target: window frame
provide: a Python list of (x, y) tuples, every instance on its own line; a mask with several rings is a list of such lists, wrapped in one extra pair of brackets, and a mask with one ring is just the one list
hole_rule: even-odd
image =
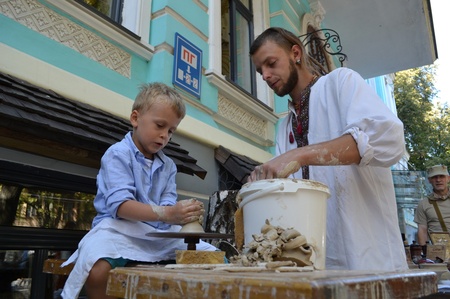
[(112, 20), (120, 24), (122, 24), (122, 11), (125, 0), (113, 0), (112, 10), (112, 14), (110, 17)]
[[(251, 95), (243, 92), (233, 84), (225, 78), (222, 72), (222, 26), (221, 22), (216, 22), (222, 18), (221, 0), (210, 0), (209, 4), (209, 64), (208, 69), (204, 72), (209, 83), (218, 88), (219, 93), (226, 94), (231, 101), (241, 106), (248, 106), (249, 102), (253, 102), (250, 108), (253, 113), (265, 119), (272, 119), (267, 114), (266, 109), (260, 109), (260, 103), (269, 108), (270, 113), (273, 113), (274, 101), (274, 94), (262, 78), (262, 76), (258, 76), (255, 69), (256, 85), (257, 90), (255, 95)], [(255, 36), (261, 34), (269, 25), (267, 18), (269, 14), (269, 7), (267, 1), (252, 1), (254, 32)], [(229, 90), (236, 90), (237, 92), (233, 91), (231, 95)]]
[(252, 11), (253, 7), (252, 2), (254, 1), (249, 0), (249, 9), (239, 0), (228, 0), (229, 4), (230, 48), (230, 72), (231, 78), (229, 78), (231, 82), (255, 97), (257, 96), (256, 79), (256, 70), (253, 63), (249, 56), (250, 68), (250, 91), (245, 90), (245, 88), (239, 85), (237, 81), (238, 79), (238, 66), (236, 38), (236, 18), (238, 14), (244, 18), (247, 22), (249, 34), (248, 38), (249, 48), (254, 38), (254, 30), (253, 15)]
[(87, 9), (91, 10), (93, 13), (97, 14), (102, 17), (105, 18), (113, 23), (117, 24), (117, 25), (122, 27), (122, 8), (125, 0), (112, 0), (111, 5), (111, 15), (107, 15), (103, 13), (98, 10), (93, 6), (87, 3), (83, 0), (72, 0), (79, 4)]
[[(63, 250), (72, 251), (76, 250), (80, 241), (88, 231), (34, 227), (6, 226), (0, 226), (0, 250), (34, 250), (33, 258), (31, 261), (31, 272), (29, 276), (32, 280), (30, 295), (30, 299), (44, 298), (46, 294), (46, 289), (42, 286), (47, 286), (48, 278), (48, 274), (42, 272), (44, 262), (48, 257), (50, 251), (58, 251)], [(22, 163), (0, 160), (0, 180), (14, 184), (29, 185), (39, 185), (51, 188), (56, 186), (60, 189), (71, 191), (82, 189), (86, 192), (91, 192), (96, 191), (95, 178), (90, 178), (79, 175), (70, 174), (59, 171), (38, 167)]]
[[(214, 116), (214, 121), (263, 146), (273, 146), (273, 142), (275, 134), (275, 125), (278, 120), (279, 116), (274, 113), (274, 93), (259, 75), (255, 72), (257, 93), (252, 95), (236, 85), (226, 78), (222, 72), (222, 23), (216, 20), (221, 20), (222, 16), (221, 0), (211, 0), (209, 3), (209, 34), (208, 38), (209, 48), (209, 54), (208, 67), (205, 71), (205, 76), (209, 84), (217, 88), (218, 94), (218, 101), (222, 98), (266, 122), (266, 136), (260, 136), (246, 130), (218, 114)], [(254, 11), (253, 14), (254, 31), (256, 35), (262, 33), (268, 25), (269, 8), (267, 1), (252, 1)]]
[[(104, 36), (111, 40), (116, 42), (125, 48), (148, 61), (150, 61), (153, 55), (155, 50), (153, 46), (149, 44), (150, 23), (151, 13), (143, 13), (144, 11), (149, 12), (151, 7), (151, 1), (147, 0), (133, 0), (138, 1), (139, 11), (136, 17), (138, 20), (127, 28), (114, 21), (107, 16), (99, 12), (94, 8), (84, 3), (79, 2), (79, 0), (43, 0), (47, 3), (76, 19), (90, 28), (94, 28)], [(126, 6), (124, 1), (124, 8)]]

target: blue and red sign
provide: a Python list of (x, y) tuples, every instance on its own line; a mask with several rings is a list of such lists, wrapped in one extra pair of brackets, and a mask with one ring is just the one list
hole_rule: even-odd
[(201, 78), (202, 56), (202, 51), (179, 34), (175, 32), (174, 54), (173, 84), (194, 95), (199, 98), (201, 93)]

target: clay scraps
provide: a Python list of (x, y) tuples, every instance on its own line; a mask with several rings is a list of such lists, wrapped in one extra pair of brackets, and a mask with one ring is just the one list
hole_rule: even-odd
[(265, 223), (261, 228), (261, 234), (253, 234), (253, 241), (244, 246), (244, 252), (237, 256), (233, 256), (230, 260), (230, 262), (244, 266), (255, 266), (262, 262), (284, 261), (291, 262), (285, 265), (289, 265), (302, 267), (305, 266), (313, 266), (311, 259), (313, 251), (312, 245), (308, 243), (306, 237), (293, 228), (289, 228), (285, 229), (279, 226), (274, 226), (266, 219)]

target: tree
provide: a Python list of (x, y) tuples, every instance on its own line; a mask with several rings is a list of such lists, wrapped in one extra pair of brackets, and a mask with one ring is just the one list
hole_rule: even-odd
[(403, 121), (405, 134), (406, 148), (410, 156), (409, 164), (416, 170), (426, 170), (429, 166), (440, 163), (447, 165), (450, 161), (450, 144), (449, 127), (450, 123), (449, 112), (449, 108), (445, 105), (433, 105), (433, 99), (437, 95), (437, 91), (434, 85), (434, 80), (436, 69), (434, 65), (421, 67), (403, 71), (396, 73), (394, 84), (394, 95), (396, 102), (398, 117)]
[(428, 166), (439, 164), (450, 166), (450, 110), (447, 105), (442, 105), (439, 103), (433, 108), (433, 114), (431, 120), (431, 126), (433, 130), (434, 134), (430, 136), (430, 141), (431, 145), (430, 152), (430, 159), (427, 165)]

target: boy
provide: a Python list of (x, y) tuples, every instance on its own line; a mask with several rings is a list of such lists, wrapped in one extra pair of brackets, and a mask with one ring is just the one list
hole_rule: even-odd
[[(185, 107), (178, 93), (161, 82), (143, 85), (133, 105), (130, 119), (134, 132), (129, 132), (123, 140), (111, 146), (102, 157), (100, 170), (97, 179), (98, 190), (94, 203), (97, 213), (90, 232), (80, 241), (78, 249), (65, 264), (77, 261), (65, 285), (62, 295), (65, 299), (76, 298), (84, 283), (89, 298), (109, 298), (106, 294), (108, 274), (111, 269), (120, 266), (125, 266), (129, 261), (156, 262), (175, 259), (175, 250), (186, 250), (186, 245), (182, 239), (147, 238), (146, 233), (159, 231), (179, 232), (180, 225), (198, 220), (204, 213), (203, 203), (194, 199), (177, 201), (175, 177), (177, 171), (175, 163), (162, 152), (185, 115)], [(211, 245), (201, 241), (197, 248), (201, 250), (217, 250)]]

